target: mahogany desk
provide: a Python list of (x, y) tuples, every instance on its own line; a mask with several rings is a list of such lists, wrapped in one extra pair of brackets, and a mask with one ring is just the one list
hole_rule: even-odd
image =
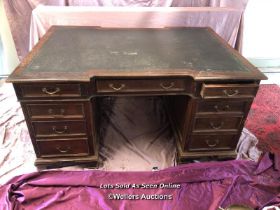
[(55, 26), (50, 29), (29, 54), (10, 76), (7, 82), (12, 82), (23, 110), (37, 158), (36, 164), (46, 164), (66, 162), (90, 163), (95, 164), (98, 160), (98, 98), (105, 96), (141, 96), (161, 95), (165, 98), (167, 110), (175, 134), (179, 162), (189, 159), (214, 156), (220, 158), (235, 157), (234, 151), (252, 102), (257, 92), (260, 80), (267, 79), (264, 75), (228, 45), (209, 28), (175, 28), (153, 29), (111, 29), (88, 27), (75, 27)]

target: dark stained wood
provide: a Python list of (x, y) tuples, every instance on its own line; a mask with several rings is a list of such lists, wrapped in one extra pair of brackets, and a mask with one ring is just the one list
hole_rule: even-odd
[(217, 117), (206, 117), (206, 116), (202, 118), (196, 118), (194, 126), (194, 132), (217, 132), (225, 130), (229, 130), (238, 131), (242, 118), (242, 116), (236, 116), (238, 117), (230, 116), (226, 116), (228, 117), (223, 116)]
[(32, 126), (34, 130), (35, 135), (37, 138), (44, 137), (49, 137), (68, 136), (66, 137), (77, 136), (86, 135), (87, 133), (86, 122), (84, 121), (76, 121), (78, 120), (73, 121), (67, 120), (68, 121), (62, 120), (56, 121), (38, 121), (32, 122)]
[(256, 84), (243, 84), (245, 85), (237, 84), (203, 84), (201, 92), (201, 96), (206, 99), (215, 98), (254, 98), (258, 89), (258, 85)]
[(234, 135), (220, 135), (214, 134), (216, 135), (211, 135), (207, 134), (209, 135), (194, 135), (192, 136), (188, 146), (188, 151), (205, 151), (224, 150), (234, 150), (236, 146), (237, 142), (236, 136)]
[(65, 140), (61, 139), (57, 139), (53, 140), (41, 140), (36, 142), (40, 151), (40, 157), (48, 157), (52, 156), (56, 157), (61, 156), (87, 156), (89, 153), (88, 149), (87, 140), (85, 139)]
[(99, 140), (99, 117), (97, 98), (107, 96), (163, 95), (166, 99), (167, 109), (177, 143), (178, 161), (182, 162), (189, 159), (210, 158), (233, 158), (235, 154), (235, 147), (240, 136), (253, 99), (257, 92), (260, 80), (266, 78), (263, 74), (223, 40), (210, 28), (172, 28), (150, 29), (108, 29), (93, 27), (53, 26), (10, 76), (7, 81), (13, 83), (18, 98), (21, 103), (32, 142), (37, 157), (36, 164), (77, 163), (91, 163), (96, 166), (98, 162)]
[(28, 110), (28, 115), (32, 120), (49, 119), (80, 119), (85, 117), (85, 114), (84, 107), (83, 103), (75, 103), (74, 100), (71, 104), (63, 102), (54, 102), (41, 104), (40, 102), (38, 103), (30, 103), (26, 106), (27, 112)]
[(35, 165), (40, 167), (43, 166), (47, 166), (47, 168), (60, 167), (81, 164), (86, 164), (87, 166), (95, 168), (98, 167), (99, 162), (98, 161), (98, 156), (93, 155), (81, 156), (77, 156), (77, 157), (74, 155), (70, 156), (53, 156), (45, 158), (43, 157), (37, 157), (36, 162), (35, 160)]
[(81, 95), (81, 93), (79, 85), (70, 84), (72, 85), (66, 84), (48, 84), (40, 85), (34, 84), (32, 85), (21, 85), (21, 90), (22, 96), (27, 98), (32, 97), (60, 97), (64, 96), (67, 97), (80, 97)]
[(248, 102), (238, 100), (238, 101), (215, 99), (217, 100), (201, 100), (198, 105), (197, 115), (218, 114), (224, 114), (233, 113), (241, 114), (245, 113), (246, 103)]
[(138, 92), (149, 92), (147, 93), (156, 92), (179, 92), (192, 93), (194, 89), (194, 87), (193, 82), (189, 79), (183, 79), (185, 78), (177, 79), (162, 79), (158, 78), (153, 80), (149, 79), (125, 79), (127, 80), (122, 79), (118, 79), (112, 80), (109, 79), (105, 80), (96, 80), (96, 84), (97, 88), (96, 89), (97, 93), (130, 93), (130, 92), (134, 94)]
[[(75, 164), (82, 163), (91, 163), (92, 165), (96, 165), (98, 160), (98, 154), (97, 150), (98, 148), (95, 133), (95, 122), (94, 124), (95, 115), (92, 110), (94, 107), (94, 102), (84, 101), (79, 102), (71, 100), (65, 101), (64, 99), (56, 100), (24, 100), (21, 103), (34, 148), (37, 156), (36, 165), (44, 164), (49, 165), (59, 163), (71, 163)], [(63, 145), (64, 143), (71, 146), (71, 150), (67, 154), (63, 154), (57, 150), (53, 141), (60, 141), (59, 145)], [(49, 145), (46, 151), (45, 147), (46, 143), (37, 143), (41, 141), (47, 141)], [(66, 156), (62, 159), (57, 157), (61, 156)], [(64, 126), (68, 126), (66, 130), (64, 130)], [(55, 130), (61, 132), (56, 134)], [(48, 110), (50, 109), (54, 110), (51, 112)], [(64, 110), (62, 114), (60, 110)], [(83, 119), (82, 121), (76, 119)]]

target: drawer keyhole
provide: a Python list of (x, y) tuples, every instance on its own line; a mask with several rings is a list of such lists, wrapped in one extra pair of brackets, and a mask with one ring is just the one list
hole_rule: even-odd
[(225, 90), (227, 89), (223, 90), (224, 94), (228, 96), (228, 97), (232, 97), (240, 93), (239, 92), (237, 89), (233, 90)]
[(48, 109), (48, 113), (54, 116), (58, 115), (62, 115), (63, 116), (65, 112), (65, 108), (64, 110), (63, 108), (59, 109), (59, 113), (57, 114), (55, 114), (53, 109), (49, 108), (51, 109)]
[(60, 146), (56, 146), (56, 149), (61, 153), (67, 153), (72, 149), (70, 148), (72, 147), (68, 146), (65, 148), (61, 148)]
[(210, 122), (210, 125), (213, 129), (217, 130), (222, 128), (224, 124), (223, 120), (222, 122), (221, 122), (218, 124), (216, 124), (212, 122)]
[(206, 142), (206, 144), (210, 147), (216, 147), (219, 143), (220, 142), (219, 139), (212, 140), (212, 141), (208, 139), (204, 141)]
[(220, 108), (219, 105), (215, 105), (214, 108), (216, 112), (225, 111), (230, 111), (230, 106), (228, 105), (223, 106), (225, 107)]
[(119, 87), (115, 87), (115, 85), (111, 83), (110, 85), (109, 83), (109, 87), (116, 91), (119, 91), (125, 87), (125, 84), (120, 84), (120, 86)]
[(64, 127), (60, 130), (55, 127), (57, 126), (53, 126), (52, 128), (54, 132), (58, 134), (62, 134), (66, 132), (68, 129), (68, 127), (66, 126), (62, 126)]
[(53, 95), (59, 92), (60, 92), (60, 88), (56, 87), (57, 88), (42, 88), (42, 92), (43, 92), (49, 95)]

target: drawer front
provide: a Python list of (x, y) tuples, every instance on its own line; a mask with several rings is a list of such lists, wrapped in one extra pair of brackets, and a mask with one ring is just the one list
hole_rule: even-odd
[(191, 140), (188, 146), (188, 150), (191, 151), (203, 151), (222, 150), (231, 150), (235, 149), (238, 141), (238, 139), (236, 135), (192, 135), (191, 138)]
[(37, 146), (41, 157), (48, 156), (67, 156), (72, 155), (81, 156), (85, 156), (89, 154), (89, 150), (87, 140), (85, 139), (79, 139), (75, 140), (47, 140), (37, 141)]
[(235, 130), (237, 131), (239, 129), (241, 121), (242, 121), (242, 117), (210, 117), (206, 118), (196, 118), (195, 123), (194, 132), (197, 131), (201, 131), (212, 132), (228, 130)]
[(36, 137), (40, 137), (57, 136), (69, 136), (86, 135), (87, 133), (86, 125), (85, 121), (42, 121), (38, 122), (32, 122), (32, 124), (34, 131)]
[(113, 93), (146, 92), (179, 92), (186, 91), (186, 89), (192, 89), (192, 84), (189, 84), (189, 87), (186, 86), (186, 82), (182, 79), (161, 79), (147, 80), (143, 79), (143, 80), (139, 79), (131, 80), (125, 80), (119, 79), (121, 80), (97, 80), (96, 83), (96, 88), (98, 93)]
[(21, 97), (28, 98), (35, 98), (40, 97), (38, 98), (47, 97), (55, 98), (58, 97), (78, 97), (82, 96), (81, 89), (81, 85), (79, 84), (59, 84), (45, 83), (43, 84), (27, 84), (19, 85), (18, 88), (19, 88)]
[(32, 120), (37, 119), (45, 119), (64, 118), (68, 119), (71, 118), (84, 118), (85, 115), (84, 110), (84, 105), (82, 104), (71, 103), (69, 104), (58, 103), (54, 104), (27, 104), (26, 107), (29, 116)]
[(239, 84), (233, 85), (235, 84), (216, 84), (218, 85), (212, 84), (203, 84), (201, 92), (201, 96), (204, 98), (251, 98), (255, 97), (256, 94), (258, 89), (258, 85), (256, 84), (239, 85)]
[(197, 113), (222, 113), (220, 112), (227, 113), (236, 112), (240, 113), (244, 113), (246, 112), (246, 108), (247, 102), (245, 101), (210, 101), (204, 100), (198, 103)]

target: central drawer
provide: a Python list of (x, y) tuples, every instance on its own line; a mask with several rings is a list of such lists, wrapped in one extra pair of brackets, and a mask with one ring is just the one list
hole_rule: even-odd
[(192, 83), (188, 83), (188, 85), (186, 84), (187, 82), (183, 79), (133, 79), (129, 80), (121, 79), (116, 79), (112, 80), (108, 79), (103, 79), (105, 80), (98, 80), (96, 81), (96, 85), (97, 93), (127, 93), (132, 92), (130, 93), (139, 92), (173, 92), (192, 91), (193, 86)]
[(41, 137), (60, 136), (69, 136), (86, 135), (87, 133), (86, 125), (85, 121), (38, 121), (36, 122), (32, 122), (32, 125), (34, 130), (35, 136), (39, 138)]

